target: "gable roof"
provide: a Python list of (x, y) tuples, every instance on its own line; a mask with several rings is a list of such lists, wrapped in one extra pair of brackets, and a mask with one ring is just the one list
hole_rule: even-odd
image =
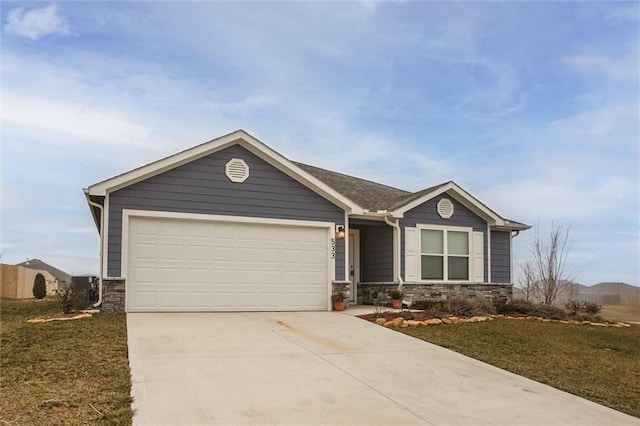
[(61, 282), (71, 283), (71, 275), (61, 270), (38, 259), (34, 258), (35, 259), (28, 259), (24, 262), (18, 264), (15, 266), (20, 266), (36, 270), (44, 270), (48, 272), (57, 279)]
[(483, 203), (452, 181), (445, 182), (416, 192), (411, 192), (355, 177), (309, 165), (295, 162), (298, 166), (356, 202), (365, 209), (375, 213), (379, 211), (385, 211), (396, 217), (403, 217), (405, 212), (437, 196), (446, 192), (462, 204), (497, 227), (505, 229), (522, 230), (531, 228), (530, 226), (503, 218)]
[(230, 146), (238, 144), (287, 175), (344, 209), (351, 214), (362, 214), (362, 207), (346, 196), (300, 168), (295, 164), (242, 129), (228, 134), (124, 173), (90, 186), (84, 190), (88, 199), (92, 196), (104, 196), (108, 193), (128, 186), (224, 149)]
[[(309, 165), (292, 161), (283, 156), (242, 129), (228, 134), (95, 184), (90, 186), (84, 190), (88, 201), (125, 187), (226, 148), (232, 145), (238, 144), (286, 174), (332, 202), (344, 208), (347, 214), (356, 215), (385, 213), (401, 219), (405, 212), (445, 192), (486, 220), (492, 226), (507, 230), (519, 230), (531, 228), (530, 226), (503, 218), (451, 180), (413, 193), (401, 189)], [(92, 206), (93, 217), (98, 225), (97, 213)]]

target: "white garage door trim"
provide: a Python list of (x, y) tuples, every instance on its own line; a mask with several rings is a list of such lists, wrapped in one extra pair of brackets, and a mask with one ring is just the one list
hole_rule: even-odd
[[(322, 228), (326, 229), (328, 253), (327, 260), (327, 283), (326, 287), (327, 295), (327, 304), (326, 309), (331, 311), (331, 301), (329, 296), (332, 290), (332, 279), (335, 275), (335, 240), (333, 232), (336, 224), (327, 222), (262, 218), (258, 218), (237, 216), (215, 215), (139, 210), (123, 209), (121, 250), (121, 269), (124, 280), (127, 280), (129, 257), (129, 244), (130, 222), (131, 218), (137, 218), (179, 219), (212, 222), (240, 223), (273, 225)], [(126, 291), (125, 304), (126, 311), (129, 312), (129, 291)], [(127, 281), (124, 282), (127, 289), (129, 287)]]

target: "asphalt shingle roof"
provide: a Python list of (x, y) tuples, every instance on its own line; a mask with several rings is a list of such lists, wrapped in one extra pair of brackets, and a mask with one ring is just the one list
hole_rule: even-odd
[(372, 211), (385, 210), (398, 201), (412, 194), (407, 191), (355, 177), (327, 170), (306, 164), (294, 162), (297, 166), (323, 182), (332, 188), (355, 202), (364, 208)]
[(299, 167), (366, 209), (371, 211), (388, 210), (401, 206), (437, 188), (446, 184), (445, 183), (424, 189), (414, 193), (400, 189), (359, 178), (301, 163), (293, 162)]
[[(370, 181), (298, 162), (293, 163), (305, 171), (369, 211), (377, 211), (382, 210), (391, 211), (401, 207), (451, 182), (446, 182), (417, 191), (412, 193), (404, 190)], [(530, 226), (512, 220), (504, 219), (509, 223), (518, 227), (528, 227)], [(487, 209), (492, 210), (478, 200), (475, 200), (479, 203), (484, 205)]]

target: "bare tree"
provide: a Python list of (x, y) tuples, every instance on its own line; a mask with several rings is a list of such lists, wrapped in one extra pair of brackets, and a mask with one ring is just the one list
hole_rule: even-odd
[(538, 282), (535, 264), (533, 258), (527, 258), (519, 263), (519, 266), (522, 272), (522, 274), (518, 280), (519, 286), (525, 293), (525, 297), (528, 301), (535, 297), (536, 299), (539, 297), (538, 290)]
[(548, 234), (541, 234), (538, 226), (534, 239), (532, 248), (533, 260), (533, 267), (537, 276), (535, 288), (544, 304), (552, 304), (556, 301), (556, 297), (574, 280), (573, 272), (567, 269), (567, 259), (570, 249), (570, 226), (556, 225), (553, 221), (550, 230)]

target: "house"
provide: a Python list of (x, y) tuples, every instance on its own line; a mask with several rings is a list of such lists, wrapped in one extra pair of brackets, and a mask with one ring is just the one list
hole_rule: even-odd
[(389, 290), (402, 286), (406, 299), (443, 299), (455, 294), (504, 300), (512, 295), (511, 238), (530, 226), (503, 218), (452, 181), (413, 193), (289, 160), (241, 129), (229, 134), (95, 184), (84, 190), (101, 238), (101, 283), (99, 296), (103, 311), (152, 312), (165, 311), (279, 311), (330, 310), (330, 294), (343, 290), (352, 303), (385, 302)]
[(55, 295), (56, 291), (60, 286), (71, 282), (71, 276), (67, 273), (44, 262), (38, 259), (28, 259), (24, 262), (14, 265), (0, 264), (0, 297), (16, 299), (33, 298), (33, 291), (34, 281), (37, 274), (42, 274), (45, 279), (47, 296), (51, 296)]

